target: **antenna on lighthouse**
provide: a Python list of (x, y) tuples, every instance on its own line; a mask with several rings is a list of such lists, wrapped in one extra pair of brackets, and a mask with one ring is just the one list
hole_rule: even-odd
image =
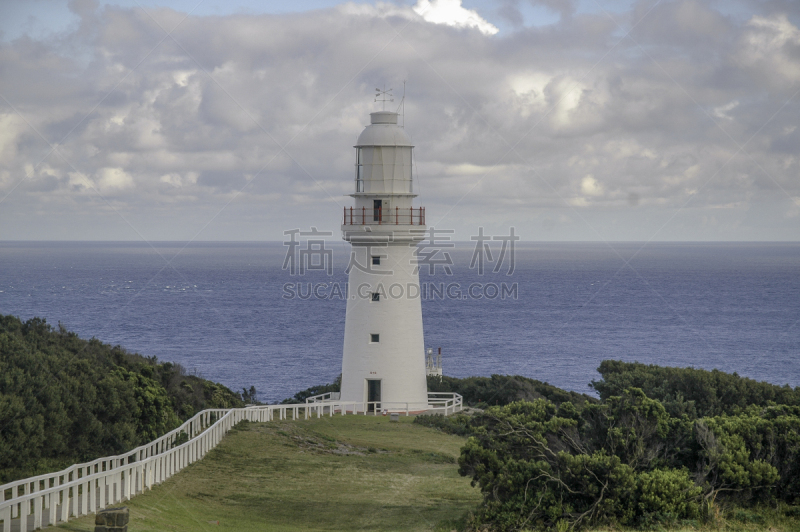
[(400, 105), (398, 107), (397, 111), (399, 111), (402, 109), (401, 115), (402, 119), (402, 123), (401, 127), (405, 128), (404, 127), (404, 112), (405, 88), (406, 82), (404, 79), (403, 84), (403, 95), (401, 99)]
[(394, 100), (392, 97), (392, 88), (385, 90), (385, 84), (383, 90), (376, 88), (375, 100), (373, 101), (378, 102), (378, 101), (382, 102), (382, 110), (385, 110), (385, 103), (388, 101), (393, 102)]

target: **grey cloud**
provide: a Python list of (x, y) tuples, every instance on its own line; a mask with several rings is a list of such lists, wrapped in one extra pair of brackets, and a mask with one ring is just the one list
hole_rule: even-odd
[(497, 8), (497, 14), (504, 20), (510, 23), (514, 28), (520, 28), (524, 23), (524, 18), (519, 7), (519, 0), (502, 0)]
[(576, 9), (574, 0), (527, 0), (533, 5), (538, 5), (546, 7), (560, 14), (563, 20), (564, 19), (568, 18), (574, 14)]
[(244, 187), (247, 181), (244, 175), (234, 173), (224, 172), (205, 171), (201, 173), (197, 180), (197, 184), (204, 186), (212, 187), (228, 191), (231, 190), (238, 190)]
[[(735, 29), (731, 20), (714, 9), (710, 4), (695, 0), (681, 0), (654, 4), (650, 2), (639, 2), (631, 14), (636, 24), (631, 35), (642, 45), (659, 45), (678, 48), (684, 53), (690, 53), (700, 59), (709, 59), (719, 52), (719, 46), (729, 45)], [(674, 52), (667, 47), (663, 52)]]
[[(108, 221), (107, 199), (159, 237), (152, 220), (183, 220), (163, 225), (163, 239), (192, 238), (193, 224), (207, 221), (237, 194), (223, 225), (207, 229), (214, 238), (263, 237), (265, 226), (277, 240), (289, 222), (335, 228), (353, 180), (353, 143), (372, 110), (371, 90), (384, 83), (395, 88), (395, 105), (399, 105), (402, 81), (407, 78), (406, 126), (416, 145), (418, 191), (433, 217), (448, 214), (442, 222), (463, 228), (476, 216), (529, 229), (526, 238), (594, 238), (617, 209), (642, 218), (637, 238), (649, 239), (669, 216), (688, 205), (699, 213), (703, 208), (726, 209), (729, 228), (705, 234), (687, 221), (657, 234), (683, 238), (730, 237), (771, 198), (773, 209), (791, 214), (800, 195), (797, 124), (800, 101), (788, 99), (800, 86), (800, 31), (792, 13), (752, 2), (750, 17), (740, 20), (718, 12), (713, 2), (687, 1), (640, 3), (616, 17), (576, 12), (574, 2), (540, 2), (563, 14), (560, 23), (488, 37), (477, 31), (425, 23), (409, 9), (353, 5), (292, 15), (197, 17), (169, 10), (74, 7), (83, 22), (69, 33), (38, 42), (27, 38), (0, 44), (0, 92), (19, 112), (0, 102), (0, 198), (31, 172), (31, 177), (0, 206), (0, 220), (37, 210), (47, 201), (58, 203), (61, 223), (85, 232), (87, 216)], [(45, 217), (23, 229), (36, 239), (53, 219)], [(800, 238), (795, 220), (787, 218), (782, 237)], [(513, 20), (518, 2), (498, 2)], [(50, 149), (33, 127), (59, 150), (41, 162)], [(75, 171), (89, 178), (97, 190), (83, 186)], [(572, 220), (569, 230), (559, 231), (558, 220)], [(756, 197), (747, 218), (736, 217)]]

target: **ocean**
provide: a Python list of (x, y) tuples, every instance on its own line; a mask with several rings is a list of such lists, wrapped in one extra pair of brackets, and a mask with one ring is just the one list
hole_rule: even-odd
[[(491, 242), (489, 255), (469, 242), (428, 251), (420, 275), (426, 347), (442, 349), (444, 374), (458, 377), (498, 374), (521, 374), (570, 390), (591, 393), (588, 383), (600, 377), (595, 370), (604, 358), (673, 366), (717, 369), (780, 385), (800, 386), (800, 243), (518, 243), (503, 254), (500, 242)], [(0, 312), (26, 319), (37, 316), (73, 331), (163, 361), (172, 361), (235, 390), (256, 386), (260, 401), (277, 402), (308, 386), (331, 382), (341, 370), (349, 246), (333, 236), (324, 239), (320, 250), (303, 241), (294, 249), (281, 242), (260, 243), (0, 242)]]

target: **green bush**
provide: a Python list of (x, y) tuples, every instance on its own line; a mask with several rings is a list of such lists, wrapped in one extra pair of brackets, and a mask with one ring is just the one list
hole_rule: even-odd
[(683, 469), (678, 470), (674, 469), (668, 470), (655, 469), (638, 474), (636, 481), (636, 491), (637, 511), (643, 522), (650, 523), (657, 521), (673, 521), (679, 518), (696, 518), (699, 514), (702, 489), (694, 483), (687, 470)]
[(465, 436), (471, 433), (470, 420), (469, 416), (458, 414), (447, 416), (440, 414), (434, 414), (432, 415), (419, 415), (415, 417), (413, 423), (428, 427), (435, 428), (447, 433), (456, 435)]
[(640, 390), (633, 389), (604, 403), (579, 409), (563, 404), (559, 407), (543, 399), (491, 408), (482, 414), (475, 415), (469, 425), (473, 433), (463, 448), (459, 462), (461, 474), (472, 478), (473, 485), (481, 486), (485, 502), (476, 514), (475, 526), (489, 525), (499, 529), (578, 527), (590, 525), (629, 525), (697, 517), (702, 489), (694, 484), (686, 469), (669, 468), (664, 450), (676, 428), (659, 402), (646, 398)]
[[(770, 447), (774, 447), (774, 422), (757, 415), (751, 415), (723, 416), (698, 420), (695, 424), (695, 436), (701, 448), (698, 464), (698, 479), (713, 495), (721, 494), (741, 500), (749, 500), (754, 497), (768, 498), (781, 478), (777, 468), (767, 461), (775, 456)], [(777, 496), (785, 495), (778, 490)], [(795, 438), (799, 434), (795, 431)]]
[(800, 406), (800, 389), (761, 382), (716, 370), (709, 371), (695, 368), (675, 368), (618, 361), (604, 360), (598, 369), (602, 379), (589, 384), (600, 394), (601, 399), (619, 395), (629, 388), (641, 388), (648, 397), (661, 401), (672, 416), (679, 417), (685, 414), (692, 419), (701, 417), (736, 414), (753, 405), (765, 407), (775, 405)]
[(340, 392), (341, 386), (341, 373), (332, 383), (330, 383), (311, 387), (296, 393), (292, 398), (288, 398), (281, 401), (281, 404), (300, 404), (305, 403), (307, 398), (318, 395), (330, 392)]
[(23, 322), (14, 316), (0, 316), (0, 483), (60, 469), (73, 463), (87, 461), (104, 456), (119, 454), (153, 439), (178, 426), (182, 420), (205, 408), (243, 406), (238, 396), (223, 386), (186, 373), (181, 366), (129, 353), (118, 346), (112, 347), (95, 339), (85, 340), (59, 326), (56, 330), (39, 317)]
[(530, 528), (577, 528), (597, 525), (653, 527), (688, 519), (717, 519), (717, 504), (732, 504), (737, 507), (782, 499), (790, 503), (798, 500), (800, 453), (800, 408), (792, 406), (750, 406), (729, 414), (691, 419), (686, 413), (672, 417), (660, 401), (649, 397), (639, 388), (627, 389), (598, 403), (554, 403), (545, 399), (516, 402), (500, 407), (492, 407), (464, 421), (430, 418), (418, 422), (454, 432), (458, 429), (471, 434), (459, 457), (459, 471), (483, 491), (485, 501), (475, 514), (472, 526), (504, 530)]
[(583, 394), (564, 390), (540, 381), (520, 376), (494, 375), (490, 377), (470, 377), (461, 379), (447, 376), (428, 376), (428, 392), (452, 392), (459, 393), (463, 398), (466, 405), (482, 408), (492, 406), (505, 405), (517, 401), (532, 401), (536, 399), (545, 398), (556, 404), (571, 402), (577, 405), (587, 402), (592, 403), (597, 402), (596, 398)]

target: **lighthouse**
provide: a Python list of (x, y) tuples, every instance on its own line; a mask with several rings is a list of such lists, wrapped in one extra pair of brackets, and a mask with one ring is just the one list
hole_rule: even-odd
[(398, 125), (398, 113), (380, 110), (370, 114), (370, 123), (359, 136), (355, 148), (355, 175), (352, 206), (343, 208), (342, 238), (351, 244), (342, 368), (341, 401), (364, 403), (366, 411), (391, 410), (425, 410), (428, 405), (423, 330), (416, 244), (425, 238), (425, 208), (413, 206), (412, 144), (404, 129)]

